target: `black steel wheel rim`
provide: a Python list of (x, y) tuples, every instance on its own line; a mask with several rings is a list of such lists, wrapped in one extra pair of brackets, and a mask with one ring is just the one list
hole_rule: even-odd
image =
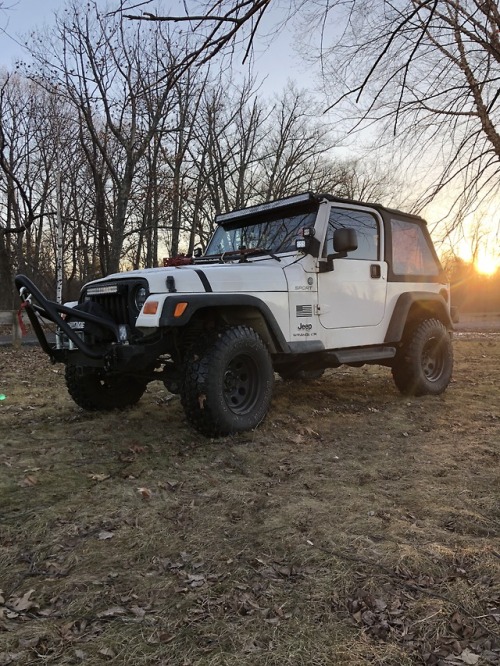
[(224, 376), (223, 394), (226, 404), (233, 413), (238, 414), (245, 414), (252, 410), (256, 403), (259, 393), (259, 373), (257, 364), (254, 359), (247, 355), (238, 355), (230, 361), (225, 371)]
[(422, 366), (423, 372), (427, 380), (431, 382), (435, 382), (439, 380), (444, 371), (445, 365), (446, 347), (441, 339), (433, 338), (428, 340), (423, 349), (422, 356)]

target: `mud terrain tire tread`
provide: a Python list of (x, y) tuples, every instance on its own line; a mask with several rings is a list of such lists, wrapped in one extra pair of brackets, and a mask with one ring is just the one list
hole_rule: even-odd
[(80, 374), (76, 366), (68, 365), (65, 371), (66, 386), (70, 395), (76, 404), (87, 411), (110, 411), (116, 409), (124, 409), (137, 403), (145, 392), (147, 384), (131, 377), (114, 378), (110, 380), (105, 378), (99, 370), (93, 373)]
[(264, 343), (258, 334), (248, 326), (241, 325), (223, 329), (194, 344), (187, 356), (181, 394), (181, 401), (188, 421), (202, 434), (215, 437), (252, 429), (258, 426), (265, 417), (269, 408), (273, 391), (274, 375), (270, 355)]
[(397, 387), (402, 394), (418, 396), (425, 395), (439, 395), (445, 391), (450, 381), (453, 368), (453, 351), (450, 336), (446, 328), (442, 322), (436, 319), (426, 319), (416, 326), (396, 358), (392, 370), (392, 376)]

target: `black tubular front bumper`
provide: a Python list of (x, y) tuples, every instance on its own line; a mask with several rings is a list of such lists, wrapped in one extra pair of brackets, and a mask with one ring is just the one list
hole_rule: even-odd
[(63, 361), (67, 351), (50, 344), (40, 323), (38, 315), (45, 319), (54, 323), (83, 355), (91, 359), (104, 359), (108, 354), (110, 350), (97, 350), (92, 348), (72, 329), (61, 315), (76, 316), (82, 321), (95, 323), (111, 332), (117, 343), (121, 343), (120, 330), (117, 324), (101, 317), (48, 300), (33, 283), (30, 279), (23, 275), (17, 275), (15, 279), (15, 284), (19, 292), (22, 303), (21, 307), (25, 310), (35, 333), (43, 350), (48, 354), (53, 361)]

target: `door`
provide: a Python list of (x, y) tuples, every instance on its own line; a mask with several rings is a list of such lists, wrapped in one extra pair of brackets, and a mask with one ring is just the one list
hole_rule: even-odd
[(385, 310), (387, 275), (387, 265), (382, 259), (382, 221), (376, 212), (369, 212), (360, 208), (344, 206), (339, 204), (331, 209), (325, 242), (324, 256), (334, 253), (333, 236), (336, 229), (343, 228), (352, 228), (356, 230), (358, 241), (358, 249), (348, 254), (346, 258), (333, 259), (334, 270), (327, 272), (318, 275), (318, 312), (321, 325), (328, 329), (364, 327), (377, 326), (383, 319)]

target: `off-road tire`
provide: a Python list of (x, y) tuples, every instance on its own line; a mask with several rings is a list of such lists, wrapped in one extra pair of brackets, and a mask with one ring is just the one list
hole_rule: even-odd
[(291, 368), (282, 368), (277, 372), (284, 381), (310, 381), (320, 379), (324, 373), (324, 369), (307, 370), (305, 369), (299, 370), (295, 370)]
[(76, 404), (87, 411), (108, 411), (116, 409), (124, 409), (137, 403), (145, 391), (147, 384), (132, 377), (106, 377), (102, 371), (96, 369), (94, 372), (82, 374), (76, 366), (68, 365), (65, 371), (66, 385), (69, 393)]
[(438, 395), (445, 391), (451, 379), (453, 367), (453, 350), (450, 336), (443, 323), (435, 319), (428, 319), (423, 321), (414, 329), (397, 355), (392, 370), (393, 379), (400, 392), (406, 395)]
[(184, 379), (181, 390), (181, 400), (187, 419), (198, 431), (209, 436), (220, 436), (256, 428), (266, 416), (271, 401), (274, 377), (271, 359), (264, 342), (252, 328), (245, 326), (236, 326), (222, 330), (195, 344), (187, 355)]

